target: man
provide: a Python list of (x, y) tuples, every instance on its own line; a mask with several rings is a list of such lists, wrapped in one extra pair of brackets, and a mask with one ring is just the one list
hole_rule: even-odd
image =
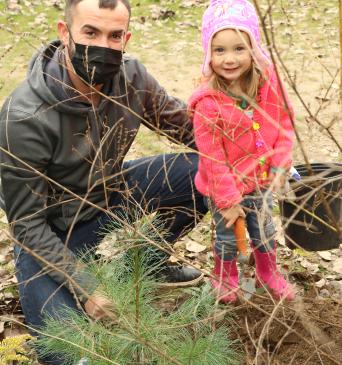
[[(96, 292), (96, 284), (77, 261), (75, 252), (95, 247), (101, 239), (101, 230), (112, 215), (122, 217), (123, 207), (140, 206), (146, 212), (159, 211), (168, 230), (166, 240), (171, 243), (194, 226), (206, 211), (201, 198), (194, 190), (192, 182), (197, 166), (197, 154), (166, 155), (126, 162), (123, 160), (137, 133), (141, 123), (173, 140), (193, 146), (191, 127), (187, 117), (185, 104), (167, 95), (165, 91), (137, 60), (124, 56), (123, 51), (132, 34), (128, 30), (130, 7), (128, 0), (66, 0), (65, 21), (59, 21), (57, 27), (60, 41), (52, 42), (32, 60), (26, 80), (12, 93), (3, 106), (0, 117), (1, 124), (0, 135), (1, 178), (5, 209), (16, 244), (15, 251), (20, 298), (27, 324), (35, 328), (43, 324), (42, 319), (45, 313), (53, 314), (64, 305), (77, 309), (82, 305), (86, 312), (96, 318), (103, 317), (108, 301)], [(199, 279), (200, 272), (192, 268), (169, 267), (162, 270), (168, 281), (189, 282)], [(63, 362), (46, 358), (46, 363), (59, 364)]]

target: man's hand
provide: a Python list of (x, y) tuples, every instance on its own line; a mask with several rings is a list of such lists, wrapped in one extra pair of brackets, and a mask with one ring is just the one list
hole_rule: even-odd
[(222, 215), (226, 222), (226, 227), (229, 228), (234, 224), (238, 217), (242, 217), (245, 218), (245, 213), (241, 205), (238, 204), (233, 206), (232, 207), (220, 210), (220, 214)]
[(97, 292), (94, 292), (88, 299), (84, 306), (86, 313), (93, 318), (97, 320), (99, 320), (109, 315), (113, 310), (113, 306), (112, 302), (101, 294)]

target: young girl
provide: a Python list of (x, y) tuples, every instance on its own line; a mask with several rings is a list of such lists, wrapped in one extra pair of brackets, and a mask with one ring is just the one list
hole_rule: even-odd
[(290, 114), (289, 105), (270, 60), (260, 44), (260, 34), (257, 15), (253, 5), (245, 0), (212, 0), (210, 6), (204, 13), (202, 27), (202, 40), (205, 57), (203, 67), (204, 84), (191, 96), (189, 105), (193, 118), (196, 142), (200, 155), (200, 160), (195, 182), (196, 187), (205, 197), (212, 210), (216, 226), (216, 239), (214, 247), (215, 266), (211, 283), (219, 299), (224, 302), (234, 302), (237, 298), (238, 280), (236, 239), (233, 227), (238, 217), (245, 217), (255, 259), (257, 284), (267, 287), (275, 298), (293, 300), (294, 290), (277, 269), (276, 262), (275, 230), (272, 220), (272, 204), (271, 189), (279, 190), (284, 186), (286, 172), (291, 167), (291, 153), (294, 137)]

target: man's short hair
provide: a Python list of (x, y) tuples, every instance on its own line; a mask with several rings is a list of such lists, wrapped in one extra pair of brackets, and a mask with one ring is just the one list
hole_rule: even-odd
[[(118, 3), (121, 2), (127, 9), (129, 13), (129, 18), (131, 15), (131, 6), (129, 0), (98, 0), (99, 9), (100, 8), (104, 8), (115, 9)], [(66, 0), (65, 11), (65, 20), (70, 26), (72, 23), (72, 11), (75, 6), (83, 0)]]

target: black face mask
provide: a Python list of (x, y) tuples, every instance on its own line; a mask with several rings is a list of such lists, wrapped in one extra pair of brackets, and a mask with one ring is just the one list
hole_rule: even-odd
[(122, 61), (122, 51), (116, 50), (109, 48), (97, 46), (90, 46), (77, 43), (74, 42), (75, 48), (73, 56), (71, 57), (71, 61), (76, 73), (86, 82), (93, 85), (103, 84), (107, 80), (111, 79), (119, 72)]

